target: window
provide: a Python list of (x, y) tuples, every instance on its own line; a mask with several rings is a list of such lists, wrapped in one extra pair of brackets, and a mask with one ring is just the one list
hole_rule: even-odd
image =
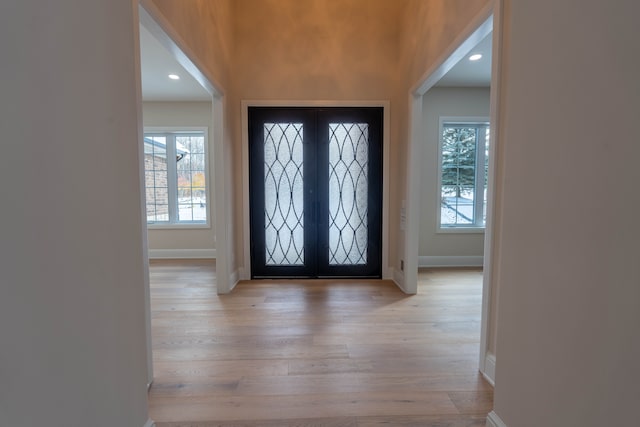
[(206, 132), (202, 130), (196, 131), (152, 132), (145, 132), (144, 139), (144, 158), (147, 223), (150, 225), (207, 224), (207, 162), (206, 149), (207, 145)]
[(486, 216), (486, 203), (489, 141), (489, 121), (462, 121), (441, 119), (440, 172), (440, 193), (441, 201), (439, 221), (440, 229), (484, 228)]

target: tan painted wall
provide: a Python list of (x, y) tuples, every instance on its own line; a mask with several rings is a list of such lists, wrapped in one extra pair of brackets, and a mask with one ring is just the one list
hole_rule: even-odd
[(493, 2), (489, 0), (406, 0), (406, 8), (402, 35), (401, 50), (401, 62), (405, 75), (405, 83), (413, 86), (442, 55), (462, 31), (482, 9)]
[[(221, 84), (227, 96), (232, 172), (234, 180), (232, 218), (242, 218), (242, 162), (240, 101), (248, 100), (391, 100), (391, 148), (389, 162), (391, 174), (389, 214), (390, 234), (390, 264), (398, 269), (404, 241), (399, 225), (400, 204), (406, 187), (404, 175), (407, 139), (407, 98), (409, 88), (442, 53), (457, 34), (488, 0), (441, 1), (409, 0), (403, 1), (369, 0), (238, 0), (231, 2), (222, 0), (194, 1), (187, 4), (166, 0), (153, 0), (177, 31)], [(237, 245), (234, 249), (235, 267), (242, 266), (243, 225), (237, 221), (230, 225)], [(233, 24), (232, 32), (227, 21), (231, 16)]]
[[(230, 124), (230, 156), (233, 182), (233, 205), (230, 218), (243, 218), (242, 193), (243, 187), (240, 102), (244, 99), (296, 100), (388, 100), (393, 98), (398, 76), (397, 59), (397, 45), (401, 4), (382, 0), (317, 0), (301, 2), (294, 0), (245, 0), (230, 2), (219, 0), (193, 2), (188, 5), (165, 0), (153, 0), (155, 4), (206, 66), (226, 94), (227, 118)], [(242, 223), (236, 221), (231, 224), (233, 240), (237, 245), (234, 249), (235, 267), (242, 267), (243, 239)], [(208, 19), (217, 14), (214, 24), (219, 30), (208, 30)], [(229, 34), (228, 22), (233, 22), (233, 34)], [(398, 164), (393, 153), (391, 164)], [(233, 15), (223, 27), (220, 23), (226, 20)], [(215, 40), (218, 34), (224, 34), (220, 40)]]
[(398, 3), (385, 0), (245, 0), (234, 3), (235, 45), (234, 77), (236, 96), (242, 99), (288, 99), (321, 100), (388, 99), (392, 96), (397, 74), (399, 20), (400, 16)]
[(194, 229), (181, 228), (177, 229), (160, 229), (148, 228), (148, 241), (149, 249), (215, 249), (215, 234), (213, 220), (213, 181), (214, 165), (212, 135), (212, 119), (211, 102), (143, 102), (143, 126), (162, 127), (208, 127), (208, 158), (209, 184), (208, 199), (210, 203), (210, 227), (205, 229), (200, 228)]
[(503, 108), (504, 197), (502, 205), (501, 256), (497, 271), (499, 286), (495, 411), (509, 427), (560, 426), (638, 426), (640, 367), (640, 229), (637, 225), (640, 202), (638, 161), (640, 154), (637, 132), (640, 98), (638, 49), (640, 4), (636, 1), (603, 2), (599, 0), (532, 1), (510, 0), (502, 85), (506, 93)]
[[(234, 91), (233, 103), (238, 106), (241, 100), (352, 100), (391, 100), (391, 145), (393, 154), (390, 160), (390, 173), (392, 177), (398, 174), (398, 161), (393, 148), (397, 142), (394, 112), (397, 79), (399, 75), (397, 50), (402, 2), (391, 2), (384, 0), (270, 0), (254, 1), (245, 0), (234, 3), (235, 34)], [(394, 248), (397, 231), (397, 216), (392, 215), (391, 222), (390, 245)], [(241, 131), (240, 116), (236, 116), (234, 129), (238, 136)], [(392, 193), (390, 205), (396, 206), (400, 203), (397, 193)], [(236, 194), (242, 194), (241, 180), (237, 179)], [(237, 202), (237, 209), (241, 212), (242, 206)]]

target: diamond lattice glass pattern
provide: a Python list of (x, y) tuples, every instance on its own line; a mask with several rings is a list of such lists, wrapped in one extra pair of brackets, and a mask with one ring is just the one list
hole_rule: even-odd
[(367, 263), (368, 231), (367, 221), (368, 211), (368, 153), (369, 149), (368, 124), (364, 123), (329, 123), (329, 265), (361, 265)]
[(299, 123), (264, 123), (264, 167), (265, 189), (265, 245), (266, 265), (287, 266), (304, 265), (303, 175), (303, 125)]

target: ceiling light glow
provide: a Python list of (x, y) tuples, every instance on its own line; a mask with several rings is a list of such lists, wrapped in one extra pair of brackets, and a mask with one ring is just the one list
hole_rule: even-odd
[(168, 77), (173, 80), (179, 80), (180, 78), (181, 77), (175, 74), (169, 74)]
[(482, 54), (474, 54), (469, 57), (470, 62), (471, 61), (476, 61), (482, 58)]

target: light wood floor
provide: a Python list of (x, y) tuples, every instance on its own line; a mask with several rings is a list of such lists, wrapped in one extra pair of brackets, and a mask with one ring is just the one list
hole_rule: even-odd
[(156, 261), (151, 264), (151, 288), (153, 345), (155, 380), (149, 394), (150, 415), (158, 427), (258, 427), (329, 427), (418, 426), (457, 427), (484, 426), (486, 416), (492, 407), (493, 391), (477, 372), (479, 345), (481, 298), (481, 270), (426, 270), (419, 272), (419, 295), (407, 297), (391, 283), (382, 281), (325, 281), (282, 280), (240, 283), (230, 295), (217, 296), (215, 290), (215, 264), (211, 261)]

